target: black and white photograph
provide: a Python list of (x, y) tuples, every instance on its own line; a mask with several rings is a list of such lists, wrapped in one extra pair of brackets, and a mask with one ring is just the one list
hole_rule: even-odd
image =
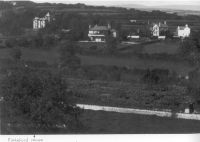
[[(200, 134), (200, 0), (194, 0), (79, 0), (45, 0), (11, 1), (0, 1), (0, 136), (25, 135), (30, 135), (35, 138), (39, 135), (96, 135), (129, 134), (133, 135), (142, 134), (158, 135), (162, 134)], [(28, 138), (23, 140), (8, 138), (6, 142), (28, 142)], [(38, 139), (29, 142), (46, 142)]]

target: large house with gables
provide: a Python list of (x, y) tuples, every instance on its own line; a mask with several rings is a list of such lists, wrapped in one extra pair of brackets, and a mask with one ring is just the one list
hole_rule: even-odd
[(33, 29), (35, 30), (43, 28), (45, 28), (46, 24), (51, 21), (51, 17), (49, 11), (45, 16), (41, 18), (37, 17), (36, 16), (33, 20)]
[(160, 38), (158, 37), (162, 36), (166, 36), (165, 35), (164, 33), (168, 30), (168, 26), (165, 20), (164, 23), (158, 22), (160, 23), (153, 23), (151, 27), (150, 26), (151, 33), (152, 31), (152, 36)]
[(191, 36), (190, 35), (190, 31), (191, 31), (187, 24), (184, 26), (178, 26), (175, 33), (175, 37), (183, 38)]
[(113, 36), (113, 37), (117, 37), (117, 33), (116, 30), (111, 28), (110, 24), (107, 25), (109, 26), (100, 26), (96, 25), (92, 27), (93, 26), (89, 25), (89, 29), (88, 36), (91, 41), (98, 42), (105, 42), (106, 40), (106, 35), (110, 35), (109, 34)]

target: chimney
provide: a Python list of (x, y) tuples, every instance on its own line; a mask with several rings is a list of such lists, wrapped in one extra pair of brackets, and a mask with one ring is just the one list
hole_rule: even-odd
[(159, 21), (159, 26), (160, 28), (161, 24)]

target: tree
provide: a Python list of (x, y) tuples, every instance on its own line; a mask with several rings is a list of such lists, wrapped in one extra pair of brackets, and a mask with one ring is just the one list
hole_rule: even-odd
[[(56, 73), (52, 73), (46, 70), (41, 70), (31, 69), (27, 67), (19, 67), (12, 71), (11, 74), (4, 79), (2, 87), (2, 91), (5, 102), (5, 105), (10, 107), (11, 112), (10, 116), (14, 119), (21, 118), (20, 120), (28, 121), (28, 124), (35, 126), (39, 128), (50, 128), (55, 127), (58, 125), (63, 125), (67, 127), (70, 123), (76, 119), (80, 112), (78, 108), (75, 105), (75, 103), (72, 97), (73, 93), (66, 90), (69, 88), (64, 79), (61, 78), (60, 74)], [(20, 122), (23, 123), (25, 122)]]
[(142, 79), (144, 82), (151, 84), (160, 84), (168, 81), (169, 77), (169, 70), (163, 69), (155, 69), (151, 70), (147, 69)]

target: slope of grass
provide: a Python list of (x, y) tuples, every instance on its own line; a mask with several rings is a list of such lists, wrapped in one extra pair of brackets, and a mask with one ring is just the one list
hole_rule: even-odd
[(84, 112), (82, 117), (81, 119), (83, 123), (87, 126), (87, 129), (82, 132), (85, 133), (102, 133), (100, 134), (109, 133), (199, 133), (200, 131), (200, 122), (198, 121), (184, 120), (169, 118), (165, 118), (153, 116), (141, 115), (129, 114), (125, 114), (97, 111), (98, 112), (91, 111), (88, 111)]
[[(50, 64), (52, 64), (58, 61), (58, 59), (59, 55), (57, 50), (55, 49), (51, 49), (47, 50), (39, 49), (23, 48), (21, 48), (22, 54), (22, 58), (23, 60), (36, 61), (44, 61)], [(11, 58), (10, 51), (12, 49), (8, 48), (2, 48), (4, 49), (0, 49), (0, 59)]]
[(156, 53), (161, 53), (172, 54), (176, 54), (179, 46), (179, 42), (164, 41), (162, 42), (156, 42), (158, 43), (149, 44), (145, 45), (143, 51), (144, 49), (143, 53), (153, 54)]
[(200, 131), (200, 121), (190, 120), (177, 119), (171, 118), (166, 118), (154, 116), (141, 115), (131, 114), (124, 114), (112, 112), (94, 111), (85, 110), (82, 114), (79, 119), (80, 123), (82, 124), (75, 128), (75, 127), (70, 130), (66, 128), (39, 129), (34, 128), (27, 125), (17, 125), (9, 126), (5, 125), (8, 123), (0, 122), (3, 123), (3, 128), (1, 125), (1, 134), (67, 134), (71, 133), (76, 134), (156, 134), (171, 133), (169, 134), (178, 133), (199, 133)]
[(109, 65), (121, 66), (121, 67), (125, 66), (129, 68), (133, 68), (144, 69), (151, 68), (149, 69), (158, 68), (167, 69), (175, 71), (180, 74), (183, 75), (187, 75), (189, 71), (190, 71), (194, 68), (192, 66), (187, 63), (181, 62), (174, 62), (166, 60), (165, 61), (161, 60), (152, 59), (152, 60), (147, 59), (143, 59), (133, 56), (129, 58), (108, 57), (104, 57), (90, 56), (80, 56), (82, 63), (82, 64), (89, 65), (106, 65), (111, 66)]

